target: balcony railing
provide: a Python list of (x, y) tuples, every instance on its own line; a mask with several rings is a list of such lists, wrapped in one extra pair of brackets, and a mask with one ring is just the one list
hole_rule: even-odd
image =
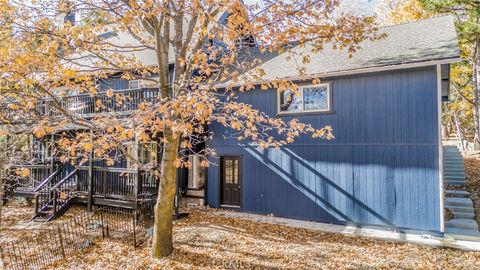
[[(101, 92), (94, 95), (84, 94), (68, 96), (60, 98), (57, 100), (60, 104), (61, 108), (66, 111), (75, 115), (85, 117), (93, 116), (101, 114), (120, 113), (128, 113), (137, 110), (139, 105), (143, 102), (149, 102), (154, 100), (158, 95), (158, 89), (146, 88), (142, 88), (140, 89), (116, 90), (113, 91), (113, 96), (108, 96), (107, 92)], [(58, 107), (53, 99), (47, 99), (38, 103), (36, 109), (38, 114), (49, 116), (60, 116), (64, 114)]]

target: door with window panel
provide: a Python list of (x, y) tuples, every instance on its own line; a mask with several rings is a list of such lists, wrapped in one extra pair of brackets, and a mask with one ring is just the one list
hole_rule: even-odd
[(221, 202), (222, 206), (231, 207), (241, 207), (241, 161), (240, 157), (221, 157)]

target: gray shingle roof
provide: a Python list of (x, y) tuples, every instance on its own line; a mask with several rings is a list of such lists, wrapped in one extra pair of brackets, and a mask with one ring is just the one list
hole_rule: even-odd
[[(310, 46), (292, 48), (291, 52), (286, 52), (282, 54), (260, 53), (258, 48), (247, 48), (241, 58), (262, 59), (263, 63), (261, 66), (266, 73), (264, 80), (269, 81), (280, 78), (299, 78), (299, 68), (305, 68), (306, 74), (311, 76), (324, 75), (331, 73), (356, 70), (377, 67), (429, 61), (443, 59), (454, 59), (460, 56), (453, 16), (440, 16), (429, 19), (381, 28), (379, 32), (387, 35), (384, 39), (373, 41), (365, 41), (360, 44), (361, 48), (350, 59), (347, 50), (334, 50), (328, 43), (320, 53), (312, 53)], [(132, 57), (145, 65), (156, 65), (155, 51), (149, 49), (120, 52), (127, 57)], [(131, 46), (140, 46), (139, 42), (127, 33), (118, 33), (108, 39), (110, 43)], [(80, 60), (78, 64), (88, 66), (95, 62), (95, 57)], [(303, 64), (303, 55), (309, 55), (311, 60), (308, 64)], [(169, 50), (169, 59), (173, 62), (174, 56), (173, 51)]]
[[(310, 51), (311, 46), (295, 47), (290, 51), (279, 55), (261, 55), (253, 48), (248, 52), (253, 54), (249, 57), (260, 57), (264, 60), (261, 66), (266, 73), (264, 80), (268, 81), (280, 78), (294, 78), (299, 77), (299, 68), (304, 67), (307, 75), (327, 75), (331, 73), (343, 72), (369, 68), (431, 61), (445, 59), (455, 59), (460, 57), (457, 35), (454, 24), (454, 16), (441, 16), (408, 23), (380, 28), (379, 32), (388, 35), (383, 39), (375, 41), (364, 41), (360, 44), (361, 48), (350, 58), (346, 50), (335, 50), (330, 46), (325, 46), (324, 50), (315, 54)], [(307, 64), (303, 64), (303, 55), (310, 55), (311, 61)]]

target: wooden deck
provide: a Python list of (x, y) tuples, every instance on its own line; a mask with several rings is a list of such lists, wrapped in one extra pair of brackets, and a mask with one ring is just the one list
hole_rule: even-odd
[(91, 166), (65, 166), (59, 165), (55, 166), (45, 165), (18, 165), (16, 169), (28, 168), (31, 174), (26, 177), (17, 177), (15, 186), (12, 190), (13, 196), (35, 198), (35, 214), (31, 220), (38, 219), (48, 221), (61, 215), (74, 203), (85, 203), (90, 211), (95, 206), (111, 206), (129, 209), (136, 209), (140, 203), (154, 199), (157, 195), (158, 183), (150, 173), (140, 170), (134, 169)]

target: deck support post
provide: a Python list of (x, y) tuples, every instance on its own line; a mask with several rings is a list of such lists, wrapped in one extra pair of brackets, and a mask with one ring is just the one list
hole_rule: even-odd
[(94, 151), (92, 148), (91, 155), (91, 156), (89, 160), (88, 175), (87, 184), (88, 194), (87, 207), (88, 211), (92, 211), (93, 209), (93, 165)]
[[(135, 245), (136, 247), (135, 229), (137, 224), (138, 212), (138, 203), (139, 197), (138, 199), (140, 184), (140, 170), (139, 168), (140, 164), (137, 164), (134, 176), (134, 195), (135, 199), (134, 204), (134, 217), (133, 222), (134, 228), (133, 226), (134, 232), (134, 237)], [(135, 136), (135, 145), (136, 151), (135, 151), (137, 162), (140, 162), (140, 143), (138, 137), (139, 136)]]
[(140, 171), (138, 167), (137, 166), (136, 171), (134, 177), (135, 177), (134, 182), (134, 194), (135, 198), (134, 207), (134, 221), (135, 227), (137, 223), (138, 211), (138, 207), (139, 197), (138, 199), (140, 184)]
[[(54, 172), (55, 172), (56, 168), (55, 167), (55, 163), (53, 155), (54, 139), (54, 134), (52, 133), (50, 137), (51, 145), (50, 144), (51, 149), (50, 150), (50, 155), (52, 156), (48, 157), (46, 155), (48, 154), (48, 149), (46, 149), (47, 151), (45, 151), (45, 158), (50, 158), (50, 162), (51, 168), (50, 174)], [(46, 148), (46, 144), (45, 147)]]

